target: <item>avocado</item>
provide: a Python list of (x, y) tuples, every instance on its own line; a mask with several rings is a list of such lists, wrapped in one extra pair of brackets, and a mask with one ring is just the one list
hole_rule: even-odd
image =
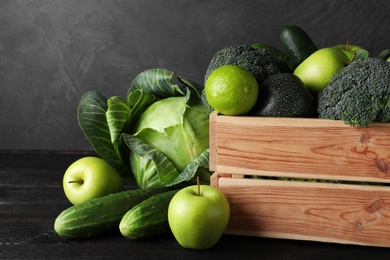
[(290, 73), (281, 73), (270, 76), (259, 85), (259, 91), (258, 98), (256, 103), (249, 113), (249, 115), (255, 116), (278, 117), (292, 117), (309, 118), (318, 117), (317, 110), (317, 104), (316, 100), (305, 87), (302, 81), (296, 76)]

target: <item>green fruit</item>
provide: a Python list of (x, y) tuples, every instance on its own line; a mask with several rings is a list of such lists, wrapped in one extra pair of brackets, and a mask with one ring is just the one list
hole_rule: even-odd
[(223, 65), (214, 70), (207, 79), (204, 88), (207, 101), (212, 108), (218, 112), (225, 115), (242, 115), (247, 113), (252, 108), (256, 101), (259, 89), (256, 78), (245, 68), (238, 66), (228, 64), (230, 65)]
[(185, 248), (196, 249), (207, 249), (213, 247), (219, 240), (227, 226), (230, 215), (230, 208), (229, 203), (225, 195), (221, 191), (214, 187), (206, 185), (200, 185), (200, 194), (198, 194), (198, 185), (193, 185), (182, 189), (172, 198), (168, 210), (168, 219), (171, 230), (174, 236), (180, 245)]
[(294, 70), (293, 74), (299, 77), (302, 81), (311, 94), (316, 97), (320, 91), (324, 89), (328, 84), (331, 79), (336, 72), (343, 68), (350, 63), (351, 59), (342, 51), (335, 48), (327, 47), (329, 48), (323, 48), (318, 50), (312, 54), (306, 59)]
[(260, 90), (258, 100), (253, 109), (251, 110), (250, 115), (272, 117), (300, 117), (304, 118), (317, 117), (317, 104), (315, 99), (305, 87), (302, 81), (296, 76), (290, 73), (281, 73), (268, 77), (259, 87)]
[(342, 51), (351, 59), (353, 59), (356, 54), (356, 51), (360, 50), (364, 50), (361, 46), (355, 45), (351, 45), (348, 43), (346, 44), (341, 44), (333, 46), (331, 47), (338, 49)]
[(123, 190), (123, 184), (122, 179), (119, 173), (105, 161), (101, 158), (89, 156), (80, 159), (71, 164), (66, 171), (63, 178), (63, 188), (66, 196), (72, 204), (76, 205), (91, 199), (104, 196), (113, 193), (119, 192)]

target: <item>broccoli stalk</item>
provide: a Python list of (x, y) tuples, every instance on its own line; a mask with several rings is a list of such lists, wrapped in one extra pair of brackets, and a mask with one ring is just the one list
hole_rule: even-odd
[(326, 88), (319, 93), (318, 98), (318, 112), (320, 118), (324, 118), (338, 120), (342, 120), (353, 127), (360, 126), (365, 127), (374, 122), (390, 122), (390, 63), (378, 58), (368, 57), (367, 58), (357, 59), (353, 61), (334, 75)]

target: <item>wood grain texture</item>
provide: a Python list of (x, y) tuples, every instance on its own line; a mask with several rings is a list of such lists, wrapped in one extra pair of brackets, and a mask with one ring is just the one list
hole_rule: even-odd
[(353, 128), (341, 121), (320, 119), (276, 118), (242, 117), (216, 116), (215, 114), (210, 116), (212, 133), (210, 133), (211, 167), (219, 172), (252, 175), (340, 180), (382, 182), (390, 182), (390, 124), (382, 123), (375, 123), (365, 128)]
[[(238, 235), (291, 239), (390, 247), (390, 157), (390, 124), (376, 123), (364, 128), (353, 128), (341, 121), (320, 119), (242, 117), (221, 116), (214, 112), (210, 116), (210, 168), (215, 171), (211, 178), (211, 185), (223, 191), (228, 198), (231, 208), (231, 216), (226, 233)], [(355, 184), (321, 182), (282, 181), (279, 177), (301, 178), (351, 181)], [(382, 183), (382, 185), (356, 185), (361, 181)], [(256, 176), (275, 177), (276, 180), (252, 178)]]
[(226, 233), (233, 234), (278, 238), (321, 241), (351, 244), (370, 245), (390, 247), (390, 187), (378, 187), (359, 185), (333, 184), (289, 181), (262, 180), (220, 177), (218, 181), (218, 186), (226, 195), (231, 206), (231, 216)]

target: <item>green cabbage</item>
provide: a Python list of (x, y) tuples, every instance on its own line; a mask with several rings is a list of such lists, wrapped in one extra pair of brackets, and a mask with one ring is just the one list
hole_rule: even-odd
[(178, 76), (180, 86), (172, 83), (173, 73), (164, 69), (152, 69), (140, 73), (133, 81), (128, 91), (127, 98), (115, 96), (108, 99), (95, 91), (90, 91), (83, 95), (79, 104), (78, 115), (80, 127), (94, 148), (98, 155), (120, 171), (122, 175), (133, 181), (141, 188), (161, 186), (181, 186), (193, 183), (196, 176), (200, 177), (202, 183), (209, 183), (211, 173), (208, 169), (209, 159), (209, 111), (201, 100), (201, 92), (204, 87)]
[[(157, 151), (162, 153), (173, 165), (171, 174), (159, 170), (157, 166), (159, 159), (153, 160), (152, 156), (138, 151), (136, 147), (130, 155), (130, 166), (137, 182), (140, 187), (163, 186), (167, 184), (177, 183), (176, 178), (183, 179), (182, 174), (189, 174), (183, 172), (189, 164), (196, 160), (204, 152), (208, 150), (209, 144), (209, 134), (208, 136), (209, 123), (208, 119), (209, 114), (208, 110), (203, 104), (200, 99), (190, 104), (188, 95), (181, 97), (174, 97), (168, 98), (155, 102), (142, 113), (134, 129), (135, 132), (133, 137), (138, 138)], [(209, 173), (207, 170), (205, 174), (198, 175), (206, 181), (210, 178)], [(192, 177), (193, 173), (188, 176)]]

